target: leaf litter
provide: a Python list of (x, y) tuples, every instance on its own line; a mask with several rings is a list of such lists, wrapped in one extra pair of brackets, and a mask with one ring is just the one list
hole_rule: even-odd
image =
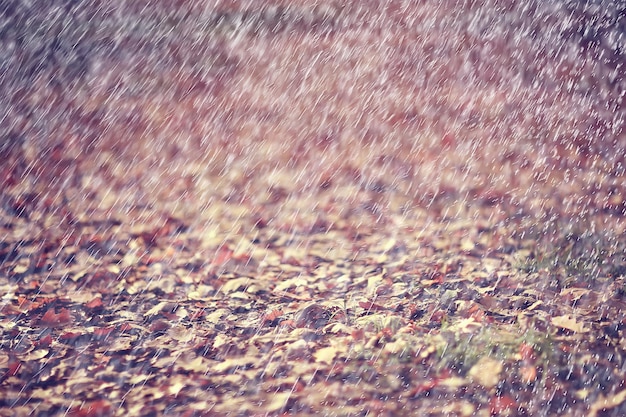
[[(401, 2), (320, 4), (304, 1), (258, 6), (223, 1), (207, 7), (194, 2), (105, 8), (90, 0), (82, 9), (60, 3), (35, 10), (22, 3), (6, 9), (2, 19), (11, 21), (0, 39), (11, 62), (0, 86), (9, 99), (2, 111), (8, 127), (2, 127), (0, 278), (0, 413), (14, 415), (394, 415), (405, 412), (422, 415), (623, 415), (626, 409), (624, 379), (624, 169), (622, 55), (611, 41), (618, 14), (562, 2), (511, 2), (495, 15), (490, 1), (432, 5)], [(561, 22), (561, 31), (549, 30), (554, 20)]]

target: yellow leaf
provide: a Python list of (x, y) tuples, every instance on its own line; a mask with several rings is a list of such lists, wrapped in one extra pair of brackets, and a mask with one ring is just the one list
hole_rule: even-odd
[(460, 246), (461, 250), (466, 251), (470, 251), (474, 249), (475, 247), (475, 245), (473, 241), (469, 239), (465, 238), (467, 239), (462, 239), (461, 242)]
[(292, 394), (289, 390), (288, 392), (278, 393), (273, 393), (271, 396), (271, 401), (268, 405), (265, 411), (270, 412), (276, 412), (281, 410), (286, 406), (287, 402)]
[(309, 281), (305, 279), (300, 277), (295, 277), (297, 278), (288, 279), (278, 284), (275, 288), (276, 291), (283, 291), (288, 289), (292, 287), (297, 288), (301, 286), (305, 286), (309, 284)]
[(351, 334), (351, 333), (354, 329), (343, 324), (339, 323), (332, 323), (324, 328), (324, 330), (330, 333), (340, 333)]
[(483, 357), (469, 370), (468, 376), (486, 388), (491, 388), (497, 385), (500, 379), (500, 374), (503, 368), (502, 362), (489, 357)]
[(152, 316), (158, 314), (168, 305), (168, 301), (162, 301), (144, 313), (144, 316)]
[(368, 277), (368, 281), (366, 291), (366, 293), (370, 296), (374, 295), (377, 287), (382, 283), (383, 279), (383, 274), (376, 274), (378, 275), (373, 275)]
[(233, 293), (232, 294), (231, 292), (230, 297), (234, 299), (244, 300), (248, 300), (250, 299), (250, 295), (247, 294), (247, 293), (239, 291)]
[(314, 357), (317, 362), (323, 362), (327, 364), (331, 364), (336, 356), (337, 352), (336, 348), (332, 346), (319, 349), (314, 353)]
[(247, 287), (251, 283), (251, 279), (248, 277), (242, 277), (240, 278), (236, 278), (228, 280), (221, 288), (221, 291), (225, 293), (230, 293)]
[(450, 378), (446, 378), (439, 382), (439, 385), (447, 387), (453, 389), (457, 389), (466, 385), (467, 385), (467, 383), (466, 379), (458, 377), (448, 377)]
[(217, 334), (215, 337), (213, 344), (213, 348), (216, 349), (228, 343), (229, 341), (227, 337), (221, 334)]
[(562, 316), (558, 316), (551, 319), (552, 324), (558, 327), (576, 332), (577, 333), (584, 333), (589, 330), (585, 329), (583, 324), (577, 321), (569, 315), (564, 315)]
[(241, 368), (246, 366), (253, 362), (253, 359), (245, 357), (243, 358), (236, 358), (226, 359), (220, 363), (217, 364), (212, 367), (212, 370), (219, 373), (223, 372), (231, 368)]
[(397, 341), (391, 342), (385, 344), (384, 349), (386, 351), (393, 354), (406, 354), (409, 349), (409, 347), (408, 342), (402, 339), (398, 339)]
[(180, 364), (181, 369), (191, 372), (202, 372), (206, 371), (207, 365), (203, 362), (205, 361), (201, 356), (197, 356), (196, 358), (190, 361), (187, 361)]
[(614, 395), (606, 397), (601, 394), (594, 404), (591, 405), (589, 416), (594, 417), (598, 415), (598, 412), (607, 410), (612, 409), (620, 405), (626, 401), (626, 390), (623, 390), (618, 393)]
[(178, 381), (168, 387), (168, 393), (173, 396), (177, 396), (180, 392), (186, 385), (183, 381)]
[(561, 295), (571, 297), (572, 302), (573, 301), (577, 301), (582, 297), (590, 293), (592, 291), (591, 290), (580, 288), (566, 288), (561, 291)]
[(390, 238), (386, 240), (382, 247), (383, 252), (387, 252), (391, 250), (396, 244), (396, 239), (394, 238)]
[(453, 325), (451, 326), (451, 330), (456, 332), (463, 333), (470, 333), (477, 329), (481, 327), (481, 324), (477, 322), (474, 318), (470, 317), (461, 319)]
[(206, 315), (205, 319), (207, 320), (205, 321), (215, 324), (217, 324), (221, 319), (223, 317), (230, 313), (229, 310), (225, 309), (218, 309), (211, 313)]

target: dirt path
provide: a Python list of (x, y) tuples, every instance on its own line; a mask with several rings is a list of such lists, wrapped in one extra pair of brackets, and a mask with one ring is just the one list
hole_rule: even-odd
[(624, 314), (625, 301), (624, 176), (623, 52), (610, 43), (620, 15), (560, 4), (444, 2), (435, 7), (398, 1), (319, 4), (308, 0), (254, 7), (237, 1), (222, 2), (209, 9), (184, 2), (132, 2), (115, 9), (94, 0), (77, 7), (63, 3), (34, 11), (24, 4), (3, 10), (1, 40), (9, 62), (0, 83), (4, 96), (0, 172), (0, 415), (182, 415), (417, 415), (450, 416), (529, 415), (617, 416), (626, 414)]

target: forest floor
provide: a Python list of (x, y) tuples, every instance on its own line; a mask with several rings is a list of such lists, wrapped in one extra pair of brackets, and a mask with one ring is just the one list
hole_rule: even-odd
[[(555, 34), (523, 35), (529, 18), (513, 6), (494, 17), (487, 6), (405, 5), (320, 6), (296, 0), (284, 8), (245, 8), (237, 2), (221, 2), (208, 17), (184, 1), (173, 11), (164, 1), (154, 9), (73, 12), (59, 37), (63, 45), (83, 30), (87, 62), (73, 62), (67, 54), (47, 64), (34, 49), (19, 56), (21, 74), (1, 85), (10, 98), (7, 119), (15, 121), (0, 147), (0, 415), (141, 416), (363, 415), (478, 416), (620, 416), (626, 414), (626, 259), (624, 164), (621, 132), (622, 96), (614, 101), (590, 55), (542, 59)], [(522, 36), (513, 42), (488, 19), (503, 19)], [(89, 13), (103, 13), (101, 31), (89, 31)], [(570, 80), (583, 84), (601, 96), (562, 87)], [(465, 25), (483, 19), (483, 29)], [(556, 64), (581, 70), (551, 70)]]

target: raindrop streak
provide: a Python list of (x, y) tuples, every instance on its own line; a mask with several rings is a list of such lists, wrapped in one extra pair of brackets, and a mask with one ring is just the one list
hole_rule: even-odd
[(618, 2), (553, 0), (416, 2), (401, 0), (352, 2), (340, 0), (212, 1), (123, 0), (109, 4), (100, 0), (35, 2), (7, 0), (0, 3), (0, 337), (0, 415), (98, 415), (371, 415), (626, 415), (626, 391), (623, 386), (626, 291), (626, 135), (624, 131), (626, 7)]

